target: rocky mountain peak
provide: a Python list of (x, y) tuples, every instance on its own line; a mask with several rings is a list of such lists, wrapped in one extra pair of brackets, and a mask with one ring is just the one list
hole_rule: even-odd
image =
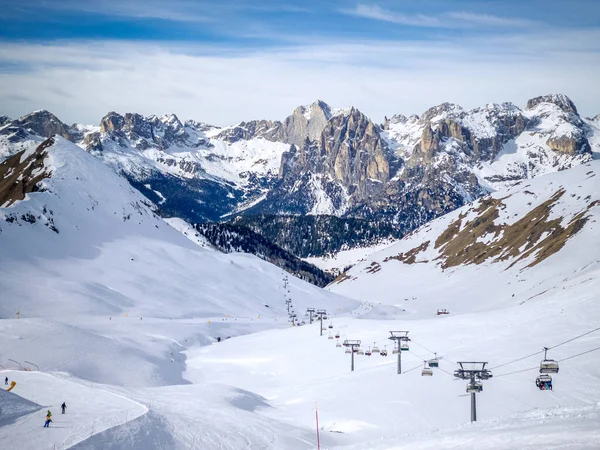
[(421, 118), (421, 122), (429, 122), (436, 121), (443, 118), (450, 116), (460, 116), (464, 114), (464, 109), (459, 105), (451, 103), (446, 102), (439, 105), (433, 107), (424, 112)]
[(48, 138), (54, 135), (59, 135), (69, 140), (74, 140), (70, 131), (70, 127), (61, 121), (52, 113), (46, 110), (38, 110), (22, 117), (12, 122), (13, 126), (22, 128), (36, 135)]
[(527, 101), (526, 110), (532, 110), (536, 108), (539, 104), (544, 103), (550, 103), (555, 105), (559, 107), (563, 112), (578, 115), (576, 107), (569, 97), (563, 94), (549, 94), (551, 95), (538, 96)]
[(105, 116), (101, 119), (100, 128), (101, 133), (107, 133), (111, 132), (120, 131), (124, 125), (124, 118), (119, 114), (113, 111), (111, 111)]

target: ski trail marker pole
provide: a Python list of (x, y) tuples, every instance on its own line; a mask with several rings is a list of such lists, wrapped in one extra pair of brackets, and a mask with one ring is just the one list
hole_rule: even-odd
[(317, 449), (320, 450), (320, 438), (319, 431), (318, 412), (318, 406), (316, 401), (315, 403), (316, 421), (316, 425), (317, 443)]

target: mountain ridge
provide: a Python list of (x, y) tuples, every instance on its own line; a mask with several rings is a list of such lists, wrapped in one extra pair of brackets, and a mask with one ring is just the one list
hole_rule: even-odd
[(101, 121), (99, 126), (67, 125), (47, 111), (39, 111), (14, 121), (3, 116), (0, 128), (0, 157), (37, 145), (48, 134), (57, 133), (73, 141), (126, 177), (132, 184), (157, 205), (165, 217), (180, 217), (192, 223), (229, 220), (241, 215), (327, 215), (392, 224), (403, 234), (470, 201), (519, 181), (575, 166), (592, 160), (594, 152), (600, 152), (600, 128), (594, 120), (581, 118), (573, 102), (566, 95), (554, 94), (530, 99), (523, 110), (511, 103), (493, 104), (468, 110), (452, 103), (443, 103), (428, 109), (420, 116), (394, 115), (379, 126), (356, 108), (336, 109), (320, 100), (297, 108), (283, 121), (254, 120), (223, 129), (192, 120), (182, 121), (174, 114), (145, 117), (139, 114), (110, 112)]

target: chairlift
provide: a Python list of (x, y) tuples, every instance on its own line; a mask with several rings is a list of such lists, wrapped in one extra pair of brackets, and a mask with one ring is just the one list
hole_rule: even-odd
[(365, 356), (371, 356), (372, 354), (370, 346), (367, 350), (366, 352), (365, 350)]
[(422, 370), (422, 376), (433, 376), (433, 371), (430, 366), (429, 368), (428, 366), (428, 362), (426, 361), (424, 361), (424, 367)]
[(333, 326), (331, 322), (330, 322), (328, 326), (329, 329), (333, 329)]
[(336, 347), (342, 347), (342, 345), (339, 341), (339, 339), (336, 343)]
[(377, 346), (375, 342), (374, 345), (372, 349), (372, 353), (380, 353), (380, 350)]
[(328, 340), (332, 340), (333, 339), (333, 335), (329, 334), (328, 336)]
[(548, 348), (544, 347), (544, 360), (540, 363), (540, 367), (539, 372), (542, 374), (558, 373), (559, 371), (559, 365), (557, 361), (550, 359), (547, 358), (547, 352)]
[(338, 332), (336, 332), (335, 337), (337, 339), (341, 338), (340, 337), (340, 333)]
[(345, 353), (347, 354), (351, 354), (352, 352), (352, 350), (350, 346), (346, 346)]
[(380, 351), (380, 355), (386, 357), (388, 354), (387, 350), (384, 345), (384, 348)]
[(434, 368), (440, 367), (439, 366), (439, 361), (437, 357), (437, 353), (434, 353), (435, 358), (428, 361), (428, 366)]
[(365, 353), (362, 349), (362, 348), (359, 347), (357, 353), (359, 355), (365, 355)]
[(403, 341), (401, 344), (400, 349), (402, 351), (409, 351), (409, 346), (407, 342)]
[(467, 386), (466, 392), (469, 393), (479, 393), (483, 391), (483, 387), (482, 383), (474, 382), (470, 383)]
[(542, 374), (536, 378), (536, 386), (541, 390), (552, 390), (552, 378), (551, 376), (546, 374)]

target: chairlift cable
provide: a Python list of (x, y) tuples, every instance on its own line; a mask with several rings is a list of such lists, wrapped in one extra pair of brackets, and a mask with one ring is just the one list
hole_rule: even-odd
[(563, 342), (551, 347), (548, 347), (549, 350), (552, 349), (556, 348), (567, 343), (585, 336), (594, 332), (600, 330), (600, 327), (599, 327), (595, 329), (587, 332), (581, 335), (577, 336), (573, 338)]
[(418, 358), (422, 360), (420, 361), (424, 361), (428, 358), (424, 358), (410, 350), (407, 352), (410, 353), (417, 357)]
[(498, 375), (494, 375), (494, 378), (496, 378), (500, 377), (514, 374), (528, 371), (536, 369), (539, 369), (539, 365), (536, 365), (536, 366), (529, 368), (515, 371)]
[(590, 353), (594, 351), (600, 350), (600, 347), (598, 347), (593, 349), (574, 355), (570, 356), (566, 358), (559, 360), (559, 362), (565, 361), (576, 357), (584, 355)]
[(436, 352), (431, 351), (431, 350), (424, 346), (418, 343), (411, 339), (411, 343), (415, 344), (420, 347), (429, 352), (435, 355)]
[(501, 364), (497, 366), (490, 368), (490, 370), (494, 370), (498, 368), (503, 367), (507, 365), (512, 364), (519, 361), (526, 359), (539, 354), (544, 353), (544, 351), (542, 350), (520, 358), (514, 360), (506, 363)]
[[(545, 352), (542, 350), (531, 354), (493, 367), (489, 369), (492, 370), (514, 363), (531, 357)], [(551, 347), (547, 347), (548, 350), (550, 350), (585, 336), (597, 331), (600, 330), (600, 327), (597, 328), (570, 339), (560, 343)]]

